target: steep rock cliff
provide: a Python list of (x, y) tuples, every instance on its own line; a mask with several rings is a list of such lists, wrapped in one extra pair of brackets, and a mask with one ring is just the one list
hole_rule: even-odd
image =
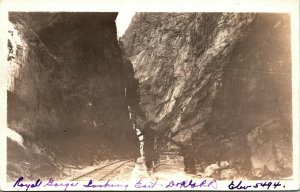
[[(262, 173), (255, 173), (263, 170), (270, 171), (280, 176), (287, 176), (291, 174), (292, 166), (292, 160), (291, 99), (291, 65), (290, 42), (290, 23), (288, 15), (280, 14), (257, 14), (246, 39), (240, 42), (233, 51), (229, 64), (224, 70), (224, 76), (222, 80), (223, 85), (214, 102), (211, 118), (206, 127), (214, 136), (218, 136), (217, 143), (221, 150), (231, 152), (226, 154), (221, 152), (220, 158), (230, 159), (233, 163), (237, 164), (245, 162), (244, 167), (253, 168), (254, 175), (258, 177), (271, 177)], [(241, 154), (237, 156), (234, 154)]]
[[(8, 99), (8, 126), (20, 133), (28, 142), (36, 144), (40, 151), (46, 151), (53, 154), (57, 161), (79, 165), (90, 163), (103, 159), (111, 158), (115, 155), (126, 157), (133, 157), (138, 149), (137, 139), (129, 118), (126, 100), (124, 93), (125, 86), (123, 82), (127, 75), (124, 71), (124, 63), (122, 54), (118, 45), (115, 22), (117, 13), (30, 13), (10, 12), (9, 17), (11, 24), (9, 32), (10, 36), (8, 42), (9, 54), (8, 58), (10, 71)], [(15, 152), (13, 149), (8, 157), (13, 157)]]
[[(217, 161), (227, 160), (234, 169), (253, 171), (252, 176), (263, 177), (271, 177), (261, 173), (266, 169), (285, 176), (290, 174), (291, 166), (291, 95), (289, 19), (288, 15), (282, 14), (219, 13), (137, 13), (133, 18), (130, 25), (122, 39), (126, 51), (135, 68), (135, 76), (139, 79), (141, 98), (140, 104), (153, 128), (173, 139), (186, 144), (193, 144), (199, 165), (204, 167)], [(169, 143), (161, 150), (172, 150), (175, 146)], [(267, 157), (260, 157), (265, 153), (269, 153)]]
[[(150, 121), (154, 123), (157, 130), (164, 130), (174, 134), (191, 136), (190, 132), (197, 132), (206, 123), (212, 108), (212, 103), (216, 94), (217, 88), (221, 86), (221, 81), (223, 73), (223, 67), (229, 62), (229, 55), (238, 40), (247, 32), (248, 26), (253, 20), (253, 14), (203, 14), (193, 13), (189, 14), (165, 13), (140, 13), (135, 16), (131, 24), (123, 37), (124, 45), (128, 55), (133, 63), (136, 71), (136, 76), (140, 81), (141, 105)], [(186, 138), (187, 141), (191, 139)]]

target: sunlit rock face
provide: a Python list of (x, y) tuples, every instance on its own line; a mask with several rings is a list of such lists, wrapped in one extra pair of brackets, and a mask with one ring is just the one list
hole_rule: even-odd
[[(225, 160), (242, 170), (262, 169), (266, 166), (277, 174), (289, 175), (292, 161), (291, 156), (291, 76), (290, 53), (290, 29), (289, 16), (285, 14), (216, 13), (137, 13), (134, 17), (122, 40), (128, 56), (134, 65), (135, 75), (139, 80), (140, 86), (141, 100), (140, 104), (153, 128), (170, 137), (185, 144), (192, 143), (195, 147), (198, 164), (203, 164), (204, 167), (217, 161)], [(163, 146), (164, 150), (170, 150), (176, 146), (168, 144)], [(270, 153), (269, 157), (259, 158), (264, 152)], [(288, 162), (284, 168), (277, 162)], [(257, 130), (264, 133), (261, 139)], [(262, 179), (262, 175), (254, 174)], [(275, 143), (280, 139), (280, 144)], [(274, 161), (276, 157), (276, 166)]]
[(8, 47), (9, 51), (8, 57), (10, 74), (9, 82), (8, 123), (10, 128), (20, 133), (26, 138), (38, 143), (55, 153), (59, 160), (64, 160), (79, 164), (88, 163), (107, 158), (112, 158), (114, 154), (130, 157), (134, 156), (138, 148), (137, 138), (130, 122), (124, 92), (125, 86), (123, 82), (125, 78), (123, 56), (118, 45), (115, 22), (117, 13), (9, 13), (10, 26)]
[(156, 124), (156, 130), (162, 130), (166, 129), (171, 133), (177, 133), (179, 140), (183, 136), (190, 136), (184, 140), (190, 140), (192, 133), (195, 133), (202, 128), (210, 116), (214, 99), (218, 89), (222, 86), (221, 82), (224, 71), (223, 69), (229, 61), (229, 56), (237, 42), (246, 34), (255, 15), (249, 14), (228, 14), (172, 13), (140, 13), (135, 15), (128, 29), (122, 39), (124, 42), (125, 48), (135, 68), (136, 76), (140, 80), (141, 105), (150, 121)]

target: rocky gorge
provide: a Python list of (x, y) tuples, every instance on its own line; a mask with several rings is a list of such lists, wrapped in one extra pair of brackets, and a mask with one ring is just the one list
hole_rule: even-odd
[(164, 154), (180, 155), (184, 146), (188, 146), (196, 164), (196, 175), (203, 177), (212, 177), (216, 179), (280, 179), (292, 176), (292, 135), (291, 82), (290, 19), (289, 14), (257, 13), (136, 13), (124, 35), (118, 41), (116, 23), (117, 13), (73, 12), (9, 12), (8, 48), (8, 64), (9, 72), (7, 96), (8, 128), (8, 180), (14, 180), (21, 175), (29, 179), (56, 177), (64, 178), (64, 169), (71, 167), (91, 166), (105, 160), (132, 159), (140, 156), (139, 147), (145, 141), (146, 147), (155, 149), (161, 159)]

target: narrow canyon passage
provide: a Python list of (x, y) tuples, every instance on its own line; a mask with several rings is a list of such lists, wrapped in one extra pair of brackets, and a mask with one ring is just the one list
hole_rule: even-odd
[(107, 12), (69, 12), (9, 12), (8, 49), (8, 62), (9, 74), (7, 96), (8, 94), (8, 180), (13, 181), (21, 175), (29, 179), (41, 178), (78, 179), (96, 179), (137, 180), (141, 178), (153, 181), (173, 178), (211, 178), (223, 180), (234, 179), (277, 179), (286, 178), (292, 175), (291, 79), (290, 32), (290, 18), (288, 14), (234, 13), (140, 13), (130, 14), (127, 30), (118, 37), (117, 13)]

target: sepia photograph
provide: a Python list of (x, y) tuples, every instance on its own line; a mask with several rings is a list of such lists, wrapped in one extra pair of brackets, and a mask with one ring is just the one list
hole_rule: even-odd
[[(291, 14), (275, 12), (195, 12), (163, 12), (131, 11), (123, 12), (71, 11), (9, 11), (6, 44), (7, 79), (6, 86), (7, 120), (4, 128), (7, 135), (6, 145), (7, 149), (6, 178), (13, 190), (57, 190), (73, 190), (80, 185), (82, 190), (218, 190), (218, 181), (227, 181), (227, 190), (268, 190), (284, 190), (285, 186), (280, 181), (293, 180), (295, 168), (293, 150), (300, 150), (293, 145), (293, 131)], [(134, 182), (133, 187), (129, 187), (128, 181)]]

